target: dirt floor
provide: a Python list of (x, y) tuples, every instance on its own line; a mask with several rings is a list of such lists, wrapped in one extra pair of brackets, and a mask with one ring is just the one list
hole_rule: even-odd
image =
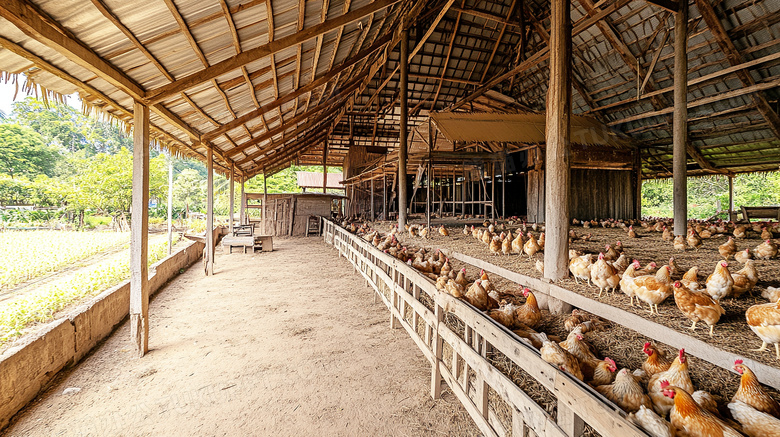
[[(706, 325), (702, 323), (694, 334), (688, 328), (690, 323), (677, 308), (672, 297), (659, 305), (660, 315), (650, 315), (646, 305), (640, 309), (630, 307), (627, 296), (619, 292), (602, 296), (601, 301), (671, 327), (741, 356), (748, 356), (771, 366), (780, 367), (774, 356), (774, 349), (770, 346), (765, 353), (753, 352), (762, 343), (746, 324), (744, 312), (751, 305), (768, 302), (759, 295), (768, 286), (780, 286), (779, 260), (755, 260), (760, 279), (752, 297), (747, 294), (737, 299), (724, 299), (722, 304), (727, 313), (716, 326), (714, 337), (709, 337)], [(589, 242), (573, 242), (572, 248), (588, 253), (597, 253), (607, 245), (620, 240), (629, 256), (640, 260), (643, 266), (653, 260), (663, 266), (673, 255), (681, 269), (686, 270), (695, 265), (700, 267), (699, 280), (703, 283), (721, 258), (716, 247), (726, 241), (725, 237), (704, 240), (703, 248), (679, 252), (674, 250), (671, 242), (662, 241), (661, 234), (637, 228), (639, 238), (629, 239), (624, 230), (614, 229), (572, 227), (578, 234), (591, 233), (594, 239)], [(543, 277), (526, 255), (493, 256), (485, 244), (463, 234), (463, 224), (455, 224), (451, 220), (446, 225), (450, 235), (445, 237), (431, 231), (429, 239), (412, 238), (405, 232), (398, 239), (407, 246), (450, 249), (532, 277)], [(608, 356), (616, 361), (619, 367), (639, 368), (646, 357), (642, 350), (643, 343), (651, 340), (616, 323), (609, 323), (605, 330), (587, 335), (601, 356)], [(739, 385), (739, 378), (737, 374), (690, 356), (691, 377), (697, 389), (707, 390), (726, 401), (732, 397)], [(564, 316), (552, 316), (546, 312), (540, 331), (565, 337), (567, 333), (563, 327)], [(559, 285), (597, 300), (598, 288), (576, 283), (573, 279), (563, 279)], [(517, 291), (523, 286), (491, 274), (491, 279), (500, 291)], [(748, 239), (736, 239), (738, 249), (753, 248), (762, 242), (756, 234), (751, 234)], [(479, 271), (473, 266), (451, 260), (452, 268), (466, 267), (470, 279), (475, 279)], [(387, 232), (391, 227), (386, 221), (371, 224), (381, 232)], [(677, 351), (661, 343), (660, 347), (673, 357)], [(741, 268), (741, 264), (731, 259), (732, 272)], [(513, 379), (523, 389), (523, 380)], [(514, 235), (518, 225), (509, 226)], [(543, 396), (537, 401), (544, 405), (546, 400)], [(540, 252), (536, 259), (544, 259)], [(779, 400), (780, 395), (771, 390)], [(411, 222), (422, 223), (421, 219)], [(540, 232), (533, 232), (536, 237)]]
[(274, 252), (253, 254), (219, 254), (216, 259), (216, 276), (204, 278), (200, 264), (194, 265), (160, 292), (150, 304), (150, 353), (138, 360), (130, 343), (127, 323), (82, 362), (59, 377), (51, 387), (19, 415), (3, 435), (45, 436), (58, 435), (301, 435), (314, 434), (326, 436), (359, 435), (405, 436), (432, 435), (471, 436), (479, 433), (454, 396), (447, 392), (437, 402), (430, 399), (430, 366), (403, 329), (390, 330), (388, 312), (384, 305), (374, 303), (372, 292), (350, 264), (319, 239), (276, 239)]

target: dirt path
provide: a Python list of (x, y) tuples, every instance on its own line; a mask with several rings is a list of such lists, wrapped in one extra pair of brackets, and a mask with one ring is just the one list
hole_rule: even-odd
[[(403, 436), (430, 435), (470, 436), (479, 434), (468, 416), (452, 395), (446, 392), (442, 400), (432, 401), (429, 394), (430, 366), (403, 329), (390, 330), (388, 312), (382, 304), (375, 304), (371, 292), (349, 263), (318, 239), (277, 239), (274, 253), (217, 255), (216, 275), (205, 279), (198, 263), (175, 280), (151, 302), (151, 351), (144, 359), (136, 359), (129, 341), (129, 327), (125, 323), (98, 350), (65, 375), (18, 417), (4, 435), (123, 435), (313, 435), (332, 436), (360, 435)], [(81, 388), (77, 394), (62, 394), (69, 387)]]

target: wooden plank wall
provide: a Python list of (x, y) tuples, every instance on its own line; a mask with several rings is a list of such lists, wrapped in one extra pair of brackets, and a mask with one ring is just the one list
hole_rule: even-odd
[[(571, 217), (581, 219), (604, 218), (627, 219), (634, 218), (634, 203), (635, 193), (632, 187), (631, 171), (615, 170), (599, 170), (571, 169), (571, 202), (570, 207)], [(528, 172), (527, 218), (529, 222), (544, 222), (544, 170), (532, 170)]]
[(593, 170), (571, 169), (571, 217), (581, 219), (604, 218), (627, 219), (634, 218), (634, 200), (635, 194), (632, 189), (631, 176), (631, 171), (607, 170)]

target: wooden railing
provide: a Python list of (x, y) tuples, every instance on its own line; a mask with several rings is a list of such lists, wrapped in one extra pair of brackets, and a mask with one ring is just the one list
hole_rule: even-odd
[[(406, 264), (380, 251), (361, 238), (348, 232), (333, 222), (323, 219), (324, 241), (331, 245), (354, 266), (389, 309), (391, 328), (403, 327), (431, 364), (431, 393), (434, 398), (439, 398), (443, 381), (457, 397), (483, 434), (487, 436), (581, 436), (588, 426), (603, 436), (643, 436), (647, 435), (626, 419), (623, 412), (585, 384), (542, 360), (537, 350), (520, 341), (519, 337), (467, 303), (437, 290), (431, 280)], [(524, 390), (495, 366), (497, 356), (522, 372), (536, 388)], [(543, 390), (553, 397), (555, 405), (546, 409), (535, 400)], [(548, 409), (557, 413), (553, 416)]]

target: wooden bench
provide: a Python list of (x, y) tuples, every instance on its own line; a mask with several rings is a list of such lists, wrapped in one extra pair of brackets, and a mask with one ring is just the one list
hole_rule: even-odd
[(222, 245), (228, 247), (230, 253), (232, 253), (232, 247), (242, 247), (245, 254), (248, 247), (255, 251), (259, 250), (262, 251), (273, 251), (273, 245), (272, 236), (267, 236), (260, 235), (256, 236), (238, 235), (240, 236), (232, 235), (227, 235), (222, 240)]
[(757, 206), (755, 207), (741, 206), (742, 213), (743, 219), (749, 223), (751, 218), (756, 219), (772, 219), (780, 221), (780, 206)]

